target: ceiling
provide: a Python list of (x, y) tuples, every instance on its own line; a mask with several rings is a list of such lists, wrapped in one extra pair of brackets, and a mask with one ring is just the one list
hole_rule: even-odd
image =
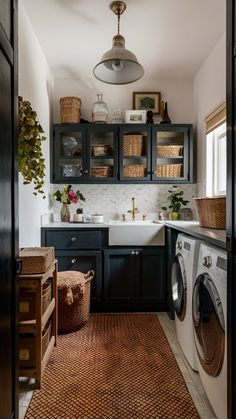
[[(126, 48), (134, 52), (140, 63), (144, 66), (145, 72), (144, 78), (151, 79), (163, 78), (178, 79), (186, 79), (193, 78), (195, 74), (216, 43), (223, 34), (226, 27), (226, 0), (126, 0), (127, 8), (121, 18), (121, 34), (126, 38)], [(110, 9), (111, 0), (21, 0), (29, 17), (52, 71), (54, 77), (93, 78), (93, 69), (105, 51), (109, 50), (112, 45), (112, 38), (117, 32), (117, 18)]]

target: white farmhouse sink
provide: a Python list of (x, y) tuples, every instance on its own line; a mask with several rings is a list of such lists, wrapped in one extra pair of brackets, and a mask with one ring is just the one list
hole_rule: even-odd
[(165, 244), (164, 231), (164, 224), (161, 222), (150, 220), (140, 221), (142, 220), (129, 221), (109, 220), (109, 245), (138, 246), (152, 246), (163, 245)]

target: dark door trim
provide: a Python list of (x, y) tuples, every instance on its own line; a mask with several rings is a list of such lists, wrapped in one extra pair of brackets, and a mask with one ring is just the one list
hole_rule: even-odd
[(236, 67), (235, 63), (236, 47), (236, 15), (235, 0), (227, 0), (227, 7), (226, 14), (227, 24), (226, 64), (226, 73), (227, 79), (226, 83), (227, 111), (227, 249), (228, 253), (227, 258), (228, 259), (227, 282), (227, 328), (228, 332), (227, 336), (228, 360), (227, 368), (228, 382), (228, 419), (236, 418), (236, 400), (235, 396), (236, 390), (236, 332), (235, 328), (236, 322), (236, 251), (235, 241), (236, 233), (235, 229), (236, 211), (235, 204), (236, 182), (236, 172), (235, 168), (236, 154), (236, 149), (235, 145), (236, 137), (235, 133), (236, 121), (235, 108), (236, 110)]

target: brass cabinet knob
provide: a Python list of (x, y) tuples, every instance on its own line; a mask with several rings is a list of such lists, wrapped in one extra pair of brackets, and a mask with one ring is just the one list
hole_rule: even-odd
[(135, 255), (135, 251), (131, 251), (131, 255)]
[(76, 260), (74, 257), (71, 261), (72, 265), (73, 264), (77, 261)]
[(136, 250), (135, 255), (139, 255), (139, 251), (137, 251)]
[(71, 240), (73, 242), (77, 241), (76, 240), (76, 237), (72, 237)]

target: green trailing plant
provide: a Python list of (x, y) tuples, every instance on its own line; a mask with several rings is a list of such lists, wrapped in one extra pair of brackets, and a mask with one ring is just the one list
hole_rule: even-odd
[(46, 140), (42, 127), (38, 121), (37, 114), (32, 108), (31, 103), (25, 100), (20, 96), (18, 102), (19, 126), (18, 155), (19, 169), (24, 179), (23, 184), (29, 184), (33, 182), (34, 186), (34, 195), (43, 194), (43, 198), (45, 198), (43, 189), (45, 173), (45, 160), (43, 157), (41, 146), (42, 141)]
[(169, 194), (169, 197), (168, 195), (167, 199), (170, 203), (171, 204), (167, 207), (160, 207), (165, 211), (169, 210), (167, 209), (172, 209), (173, 212), (177, 212), (178, 213), (181, 207), (182, 206), (186, 206), (189, 202), (188, 200), (184, 200), (183, 197), (184, 192), (183, 191), (178, 189), (178, 186), (174, 185), (168, 190)]

